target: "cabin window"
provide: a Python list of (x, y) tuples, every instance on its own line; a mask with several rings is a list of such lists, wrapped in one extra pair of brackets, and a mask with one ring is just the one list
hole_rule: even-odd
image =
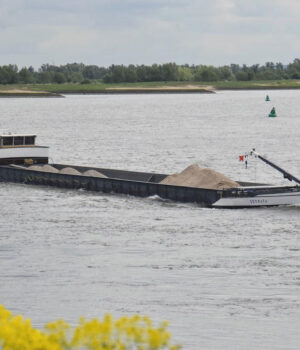
[(35, 141), (35, 136), (26, 136), (25, 139), (25, 145), (34, 145)]
[(24, 137), (20, 136), (16, 137), (14, 137), (14, 145), (24, 145)]
[(9, 146), (13, 145), (13, 137), (4, 137), (3, 136), (2, 141), (3, 146)]

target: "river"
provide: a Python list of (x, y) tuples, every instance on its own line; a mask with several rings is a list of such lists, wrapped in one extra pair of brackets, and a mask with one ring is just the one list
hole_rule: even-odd
[[(41, 327), (47, 322), (62, 318), (75, 325), (81, 315), (100, 318), (108, 311), (117, 317), (137, 313), (151, 317), (157, 323), (169, 319), (173, 342), (182, 344), (184, 349), (199, 350), (300, 349), (300, 206), (264, 209), (218, 210), (201, 208), (194, 204), (184, 204), (161, 200), (157, 197), (144, 199), (122, 195), (106, 194), (15, 184), (1, 183), (0, 240), (0, 303), (14, 312), (30, 318), (34, 326)], [(165, 173), (177, 172), (194, 163), (220, 171), (233, 179), (288, 184), (278, 172), (257, 160), (250, 160), (248, 170), (238, 160), (238, 156), (254, 148), (296, 176), (300, 176), (300, 90), (268, 91), (272, 102), (265, 102), (266, 91), (227, 91), (214, 94), (152, 95), (73, 95), (62, 99), (40, 98), (1, 98), (1, 128), (22, 133), (36, 133), (38, 144), (50, 146), (51, 160), (58, 163)], [(278, 118), (266, 118), (273, 105), (277, 108)]]

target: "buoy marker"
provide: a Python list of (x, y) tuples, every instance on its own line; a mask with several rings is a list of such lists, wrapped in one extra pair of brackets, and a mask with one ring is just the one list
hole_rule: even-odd
[(273, 107), (270, 112), (268, 116), (273, 118), (276, 117), (277, 117), (277, 116), (276, 112), (275, 107)]

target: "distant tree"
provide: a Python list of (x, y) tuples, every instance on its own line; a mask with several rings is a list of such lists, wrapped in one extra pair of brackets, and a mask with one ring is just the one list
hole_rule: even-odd
[(274, 70), (275, 68), (275, 64), (272, 62), (266, 62), (265, 66), (266, 68), (266, 70)]
[(273, 69), (267, 69), (261, 72), (256, 75), (256, 79), (261, 80), (274, 80), (281, 79), (281, 75)]
[(254, 74), (257, 74), (259, 71), (259, 64), (254, 64), (256, 65), (252, 65), (250, 68), (252, 72), (253, 71)]
[(299, 71), (295, 68), (291, 67), (293, 68), (289, 68), (288, 71), (288, 78), (291, 79), (300, 79), (300, 71)]
[(136, 69), (134, 65), (129, 65), (124, 71), (124, 78), (125, 82), (137, 82), (137, 76)]
[(202, 81), (206, 82), (217, 81), (219, 78), (219, 74), (218, 69), (212, 66), (198, 66), (195, 71), (194, 78), (195, 81)]
[(113, 77), (111, 72), (109, 72), (105, 74), (103, 78), (103, 82), (106, 83), (112, 83), (113, 81)]
[(233, 75), (230, 69), (230, 67), (226, 66), (222, 66), (224, 67), (219, 67), (218, 70), (218, 75), (220, 80), (231, 80), (233, 79)]
[(300, 75), (300, 59), (296, 58), (292, 63), (287, 66), (287, 73), (289, 77), (289, 78), (294, 79), (299, 79)]
[(99, 67), (95, 65), (87, 65), (89, 66), (84, 66), (84, 68), (82, 70), (82, 74), (84, 78), (91, 79), (101, 79), (106, 73), (107, 71), (108, 70), (102, 67)]
[(62, 83), (66, 82), (79, 83), (86, 81), (97, 81), (101, 80), (106, 83), (139, 82), (166, 81), (204, 81), (231, 80), (235, 79), (240, 81), (257, 80), (300, 79), (300, 58), (295, 58), (293, 62), (285, 66), (281, 63), (267, 62), (263, 65), (256, 64), (249, 66), (246, 65), (230, 64), (230, 66), (222, 66), (218, 67), (201, 65), (179, 65), (171, 62), (163, 64), (141, 65), (112, 65), (107, 68), (94, 65), (85, 65), (82, 63), (70, 63), (58, 66), (51, 64), (45, 63), (36, 71), (32, 66), (24, 67), (19, 71), (17, 65), (10, 65), (0, 66), (0, 84), (29, 83)]
[(192, 81), (193, 79), (193, 74), (191, 69), (187, 66), (179, 66), (178, 69), (178, 80), (183, 81)]
[[(71, 72), (70, 74), (69, 72), (68, 78), (69, 76), (69, 81), (75, 83), (83, 82), (81, 81), (85, 78), (83, 78), (83, 74), (80, 72)], [(89, 80), (88, 78), (87, 80)]]
[(278, 62), (277, 64), (276, 62), (275, 68), (277, 71), (282, 72), (284, 71), (284, 67), (282, 63)]
[(161, 81), (163, 80), (162, 67), (162, 66), (157, 64), (153, 64), (151, 67), (151, 81)]
[(215, 81), (219, 80), (218, 72), (216, 68), (212, 66), (210, 66), (206, 68), (202, 71), (202, 80), (208, 82)]
[[(140, 82), (147, 82), (154, 81), (152, 74), (152, 67), (143, 65), (141, 65), (136, 67), (137, 81)], [(161, 71), (161, 75), (160, 80), (163, 80), (163, 74)]]
[(237, 64), (231, 64), (230, 67), (231, 70), (234, 75), (241, 70), (239, 65)]
[(40, 67), (39, 71), (55, 72), (60, 72), (62, 69), (59, 67), (54, 65), (44, 64)]
[(62, 72), (76, 73), (74, 72), (82, 72), (85, 68), (86, 66), (82, 63), (72, 63), (61, 66), (60, 65)]
[(52, 78), (54, 83), (56, 83), (61, 84), (66, 82), (66, 79), (63, 73), (57, 72), (55, 72)]
[(114, 83), (118, 83), (125, 82), (125, 67), (122, 65), (112, 65), (111, 68), (113, 80)]
[(174, 63), (166, 63), (168, 64), (163, 64), (162, 67), (163, 80), (166, 81), (177, 81), (179, 77), (178, 66)]
[(0, 67), (0, 83), (3, 84), (13, 84), (18, 82), (18, 67), (15, 65), (8, 65)]
[(240, 69), (244, 72), (248, 72), (248, 68), (246, 64), (243, 64), (242, 68)]
[(49, 83), (53, 81), (52, 77), (52, 73), (51, 73), (47, 71), (41, 71), (37, 73), (36, 79), (37, 83), (41, 83), (44, 84)]
[(204, 68), (204, 66), (200, 66), (202, 65), (193, 67), (192, 71), (193, 73), (194, 78), (193, 80), (197, 81), (201, 81), (202, 79), (202, 71)]
[(238, 71), (235, 75), (236, 79), (239, 81), (248, 81), (249, 79), (248, 73), (244, 71)]
[(33, 78), (33, 73), (30, 72), (28, 68), (24, 67), (19, 72), (19, 82), (22, 83), (26, 84), (28, 83), (32, 83), (34, 79)]

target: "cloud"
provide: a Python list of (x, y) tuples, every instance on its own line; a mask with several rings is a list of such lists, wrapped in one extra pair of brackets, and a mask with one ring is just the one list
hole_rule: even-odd
[(262, 1), (228, 0), (104, 0), (54, 0), (50, 1), (36, 0), (0, 0), (0, 64), (15, 63), (22, 65), (32, 64), (36, 66), (53, 61), (58, 65), (73, 61), (102, 65), (109, 65), (113, 63), (136, 64), (147, 64), (168, 62), (223, 65), (232, 62), (252, 64), (265, 62), (270, 60), (288, 62), (297, 57), (299, 50), (298, 38), (300, 34), (300, 27), (298, 23), (300, 4), (295, 0), (266, 0)]
[(96, 31), (82, 28), (80, 27), (70, 27), (58, 26), (54, 28), (54, 32), (52, 36), (41, 42), (39, 46), (40, 49), (46, 51), (66, 50), (80, 48), (88, 48), (95, 43), (96, 39), (97, 39), (97, 35)]

